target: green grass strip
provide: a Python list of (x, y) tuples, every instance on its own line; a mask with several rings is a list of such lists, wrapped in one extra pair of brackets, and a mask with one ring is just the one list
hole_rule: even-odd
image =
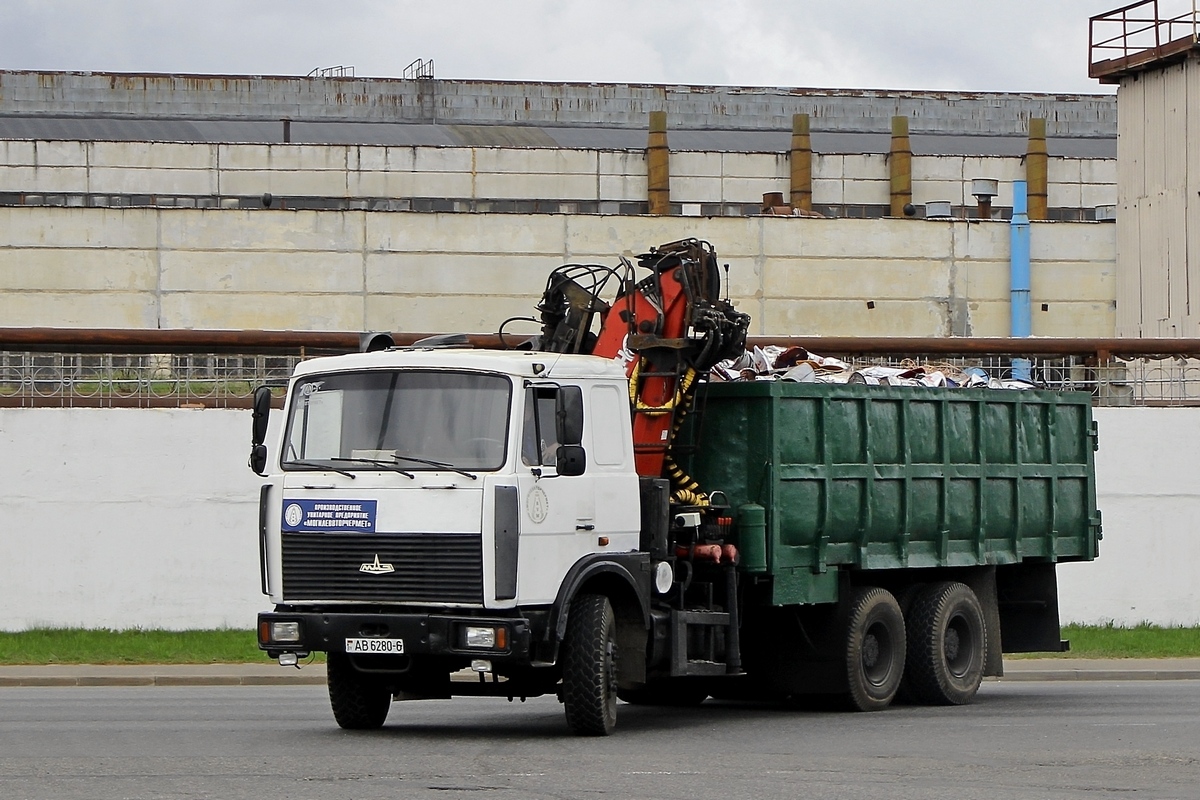
[[(255, 632), (251, 630), (203, 630), (181, 631), (145, 630), (35, 629), (16, 633), (0, 633), (0, 665), (103, 664), (169, 664), (270, 663), (266, 655), (258, 649)], [(1166, 628), (1145, 624), (1129, 628), (1113, 626), (1063, 626), (1062, 637), (1071, 641), (1071, 651), (1060, 654), (1029, 654), (1022, 657), (1099, 658), (1177, 658), (1200, 657), (1200, 627)]]
[(34, 629), (16, 633), (0, 633), (0, 664), (13, 665), (84, 664), (197, 664), (220, 663), (268, 663), (268, 658), (257, 646), (256, 633), (252, 630), (203, 630), (181, 631), (145, 630)]
[(1200, 627), (1161, 627), (1143, 623), (1134, 627), (1066, 625), (1062, 629), (1062, 638), (1070, 641), (1070, 652), (1058, 654), (1031, 654), (1031, 657), (1088, 658), (1189, 658), (1200, 657)]

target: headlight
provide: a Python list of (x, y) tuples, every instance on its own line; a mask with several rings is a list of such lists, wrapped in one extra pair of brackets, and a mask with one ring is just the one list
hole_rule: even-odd
[(465, 626), (464, 645), (468, 648), (473, 648), (495, 650), (504, 650), (507, 646), (506, 627), (487, 627)]
[(271, 624), (271, 641), (278, 643), (294, 643), (300, 641), (300, 623), (296, 621), (286, 622), (282, 622), (276, 621)]

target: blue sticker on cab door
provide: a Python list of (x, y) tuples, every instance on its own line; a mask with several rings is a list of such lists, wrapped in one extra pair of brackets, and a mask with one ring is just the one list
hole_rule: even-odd
[(285, 499), (283, 504), (282, 530), (292, 532), (342, 532), (375, 533), (377, 500), (327, 500)]

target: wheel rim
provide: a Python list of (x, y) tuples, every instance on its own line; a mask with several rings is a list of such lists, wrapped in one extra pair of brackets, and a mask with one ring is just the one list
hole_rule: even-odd
[(863, 673), (869, 683), (877, 687), (886, 683), (891, 673), (894, 645), (887, 626), (882, 622), (878, 621), (869, 626), (863, 639), (861, 651), (861, 662)]
[(943, 637), (943, 644), (946, 664), (949, 672), (958, 679), (966, 676), (973, 666), (975, 647), (975, 635), (971, 625), (964, 615), (956, 614), (948, 622)]

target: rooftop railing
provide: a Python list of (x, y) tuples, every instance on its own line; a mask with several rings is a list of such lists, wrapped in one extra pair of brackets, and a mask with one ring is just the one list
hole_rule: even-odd
[(1090, 18), (1089, 43), (1089, 76), (1105, 82), (1116, 82), (1121, 76), (1131, 74), (1153, 63), (1180, 57), (1198, 44), (1197, 0), (1143, 0)]

